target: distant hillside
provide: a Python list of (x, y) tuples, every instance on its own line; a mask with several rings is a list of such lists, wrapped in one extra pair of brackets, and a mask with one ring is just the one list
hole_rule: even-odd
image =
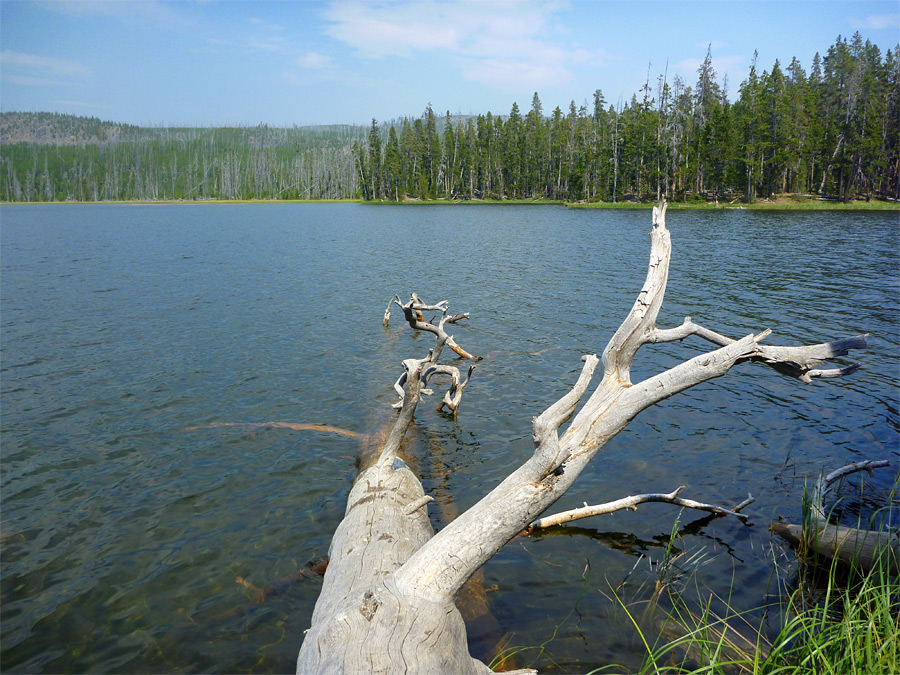
[(264, 124), (251, 127), (141, 127), (85, 117), (47, 113), (1, 113), (0, 118), (0, 201), (87, 201), (183, 199), (332, 199), (353, 197), (357, 192), (358, 172), (353, 160), (352, 146), (365, 142), (369, 127), (346, 125), (276, 128)]
[(53, 113), (1, 113), (0, 118), (0, 143), (5, 144), (27, 143), (65, 146), (114, 142), (129, 137), (133, 138), (139, 132), (139, 127), (98, 120), (100, 119)]
[(29, 144), (62, 146), (101, 145), (120, 142), (185, 141), (227, 137), (259, 147), (267, 147), (300, 144), (306, 146), (323, 144), (332, 147), (348, 144), (365, 137), (369, 127), (350, 125), (322, 125), (282, 128), (262, 125), (251, 127), (144, 127), (101, 120), (96, 118), (54, 113), (9, 112), (0, 114), (0, 145)]

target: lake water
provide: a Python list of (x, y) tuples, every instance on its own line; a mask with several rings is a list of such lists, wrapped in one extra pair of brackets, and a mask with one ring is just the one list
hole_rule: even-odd
[[(2, 625), (0, 666), (4, 672), (291, 672), (321, 584), (315, 580), (291, 585), (259, 605), (237, 577), (262, 588), (325, 555), (355, 473), (356, 440), (324, 432), (209, 425), (264, 422), (321, 423), (370, 434), (389, 420), (401, 359), (423, 356), (432, 340), (411, 334), (396, 310), (388, 330), (380, 322), (389, 297), (417, 292), (428, 301), (449, 300), (451, 311), (472, 314), (452, 331), (464, 348), (485, 356), (466, 391), (457, 421), (420, 405), (408, 449), (428, 491), (444, 506), (430, 509), (436, 528), (484, 494), (532, 452), (530, 420), (574, 383), (584, 352), (600, 352), (631, 305), (646, 275), (650, 211), (612, 211), (516, 206), (377, 206), (325, 205), (3, 206), (0, 212), (2, 341)], [(871, 515), (897, 478), (900, 408), (900, 270), (898, 213), (718, 211), (669, 211), (674, 257), (660, 326), (678, 325), (685, 315), (733, 338), (772, 327), (771, 344), (797, 344), (871, 332), (871, 348), (853, 355), (865, 367), (850, 378), (802, 384), (752, 363), (644, 412), (599, 455), (557, 509), (687, 485), (686, 497), (731, 505), (753, 493), (752, 526), (682, 512), (676, 548), (704, 559), (685, 590), (689, 597), (728, 596), (737, 611), (760, 606), (778, 583), (795, 579), (789, 551), (767, 531), (770, 518), (799, 519), (802, 490), (822, 470), (865, 458), (894, 460), (867, 482), (864, 494), (848, 487), (844, 518)], [(525, 653), (521, 664), (575, 673), (608, 663), (639, 664), (643, 647), (624, 612), (608, 599), (613, 586), (638, 615), (645, 610), (678, 509), (657, 503), (511, 543), (483, 569), (495, 627), (470, 636), (473, 654), (486, 659), (500, 637), (513, 646), (548, 645)], [(635, 380), (707, 347), (689, 341), (640, 351)], [(643, 619), (650, 638), (657, 618), (651, 611)]]

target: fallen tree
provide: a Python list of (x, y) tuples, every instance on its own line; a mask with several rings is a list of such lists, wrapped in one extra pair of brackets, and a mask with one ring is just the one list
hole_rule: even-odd
[[(442, 366), (437, 362), (445, 345), (465, 358), (473, 358), (446, 333), (448, 303), (427, 304), (414, 294), (406, 304), (394, 296), (384, 316), (387, 322), (392, 307), (399, 304), (410, 327), (433, 334), (437, 343), (422, 359), (406, 359), (396, 387), (401, 395), (397, 420), (380, 449), (362, 469), (348, 496), (345, 514), (333, 537), (323, 586), (298, 657), (297, 673), (413, 672), (484, 673), (490, 670), (468, 654), (465, 625), (454, 600), (468, 579), (511, 539), (531, 527), (541, 527), (534, 521), (566, 492), (597, 452), (641, 411), (674, 394), (724, 374), (739, 363), (756, 360), (807, 384), (816, 377), (837, 377), (854, 371), (857, 365), (821, 370), (822, 363), (867, 345), (865, 335), (812, 346), (783, 347), (760, 344), (770, 330), (734, 340), (695, 323), (689, 316), (678, 328), (662, 329), (655, 327), (668, 279), (671, 242), (665, 223), (666, 204), (653, 209), (649, 270), (639, 297), (601, 355), (584, 355), (582, 371), (572, 389), (533, 420), (534, 454), (487, 495), (435, 535), (426, 510), (431, 498), (399, 455), (401, 444), (430, 378), (449, 375), (452, 389), (445, 397), (455, 412), (465, 383), (454, 366)], [(629, 374), (635, 354), (645, 345), (686, 339), (694, 335), (718, 347), (635, 384)], [(602, 379), (577, 412), (597, 367), (602, 364)], [(676, 493), (649, 496), (674, 503), (679, 499)], [(559, 428), (572, 418), (562, 436)]]

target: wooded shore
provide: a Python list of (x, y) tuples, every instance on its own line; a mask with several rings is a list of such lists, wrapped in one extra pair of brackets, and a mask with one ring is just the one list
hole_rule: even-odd
[(15, 112), (0, 114), (0, 201), (38, 201), (362, 199), (369, 201), (446, 200), (556, 200), (567, 203), (684, 202), (764, 202), (784, 193), (836, 198), (846, 203), (900, 197), (900, 46), (884, 53), (857, 33), (850, 39), (840, 37), (805, 69), (797, 58), (765, 68), (754, 57), (748, 77), (729, 95), (727, 77), (715, 71), (710, 50), (698, 69), (696, 84), (661, 73), (628, 99), (608, 100), (600, 87), (582, 102), (549, 108), (535, 91), (528, 106), (514, 102), (507, 113), (444, 114), (429, 103), (421, 114), (363, 124), (281, 128), (267, 126), (145, 128), (71, 115)]
[[(389, 205), (398, 206), (460, 206), (471, 205), (560, 206), (567, 208), (616, 210), (651, 209), (653, 205), (648, 202), (568, 202), (563, 200), (541, 199), (511, 199), (507, 200), (485, 199), (466, 200), (460, 199), (411, 199), (399, 202), (383, 200), (369, 201), (362, 199), (242, 199), (201, 200), (161, 199), (159, 200), (57, 201), (29, 202), (0, 201), (0, 206), (23, 205), (243, 205), (260, 204), (270, 205), (283, 204), (362, 204), (370, 206)], [(768, 201), (761, 201), (751, 204), (736, 203), (694, 202), (670, 203), (668, 208), (676, 210), (726, 210), (730, 209), (796, 211), (824, 210), (847, 211), (861, 210), (868, 211), (900, 211), (900, 202), (892, 200), (858, 200), (847, 203), (834, 199), (803, 199), (797, 200), (788, 198)]]

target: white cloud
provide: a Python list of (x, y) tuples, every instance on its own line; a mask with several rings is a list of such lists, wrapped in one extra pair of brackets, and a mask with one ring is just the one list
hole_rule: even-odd
[(36, 85), (61, 84), (61, 80), (84, 80), (90, 76), (90, 69), (85, 65), (75, 61), (18, 52), (11, 50), (3, 50), (0, 54), (0, 66), (4, 80), (13, 84)]
[(855, 28), (859, 28), (875, 30), (891, 29), (900, 30), (900, 13), (887, 14), (870, 15), (864, 19), (856, 19), (851, 22)]
[(334, 4), (325, 16), (333, 23), (327, 30), (330, 35), (356, 49), (366, 58), (380, 58), (386, 56), (409, 55), (412, 50), (425, 50), (437, 48), (456, 48), (459, 38), (447, 14), (450, 4), (441, 7), (425, 1), (420, 4), (380, 6), (366, 5), (354, 2)]
[(405, 0), (401, 2), (372, 4), (350, 0), (334, 2), (324, 13), (325, 20), (332, 22), (327, 33), (355, 49), (361, 57), (375, 59), (391, 56), (418, 57), (427, 54), (452, 58), (459, 64), (463, 77), (473, 81), (514, 90), (522, 87), (533, 88), (569, 80), (572, 76), (570, 65), (589, 61), (604, 62), (608, 55), (601, 49), (585, 49), (575, 45), (560, 46), (551, 37), (556, 34), (553, 24), (554, 14), (563, 6), (557, 2), (534, 0), (485, 0), (477, 3), (467, 0)]

